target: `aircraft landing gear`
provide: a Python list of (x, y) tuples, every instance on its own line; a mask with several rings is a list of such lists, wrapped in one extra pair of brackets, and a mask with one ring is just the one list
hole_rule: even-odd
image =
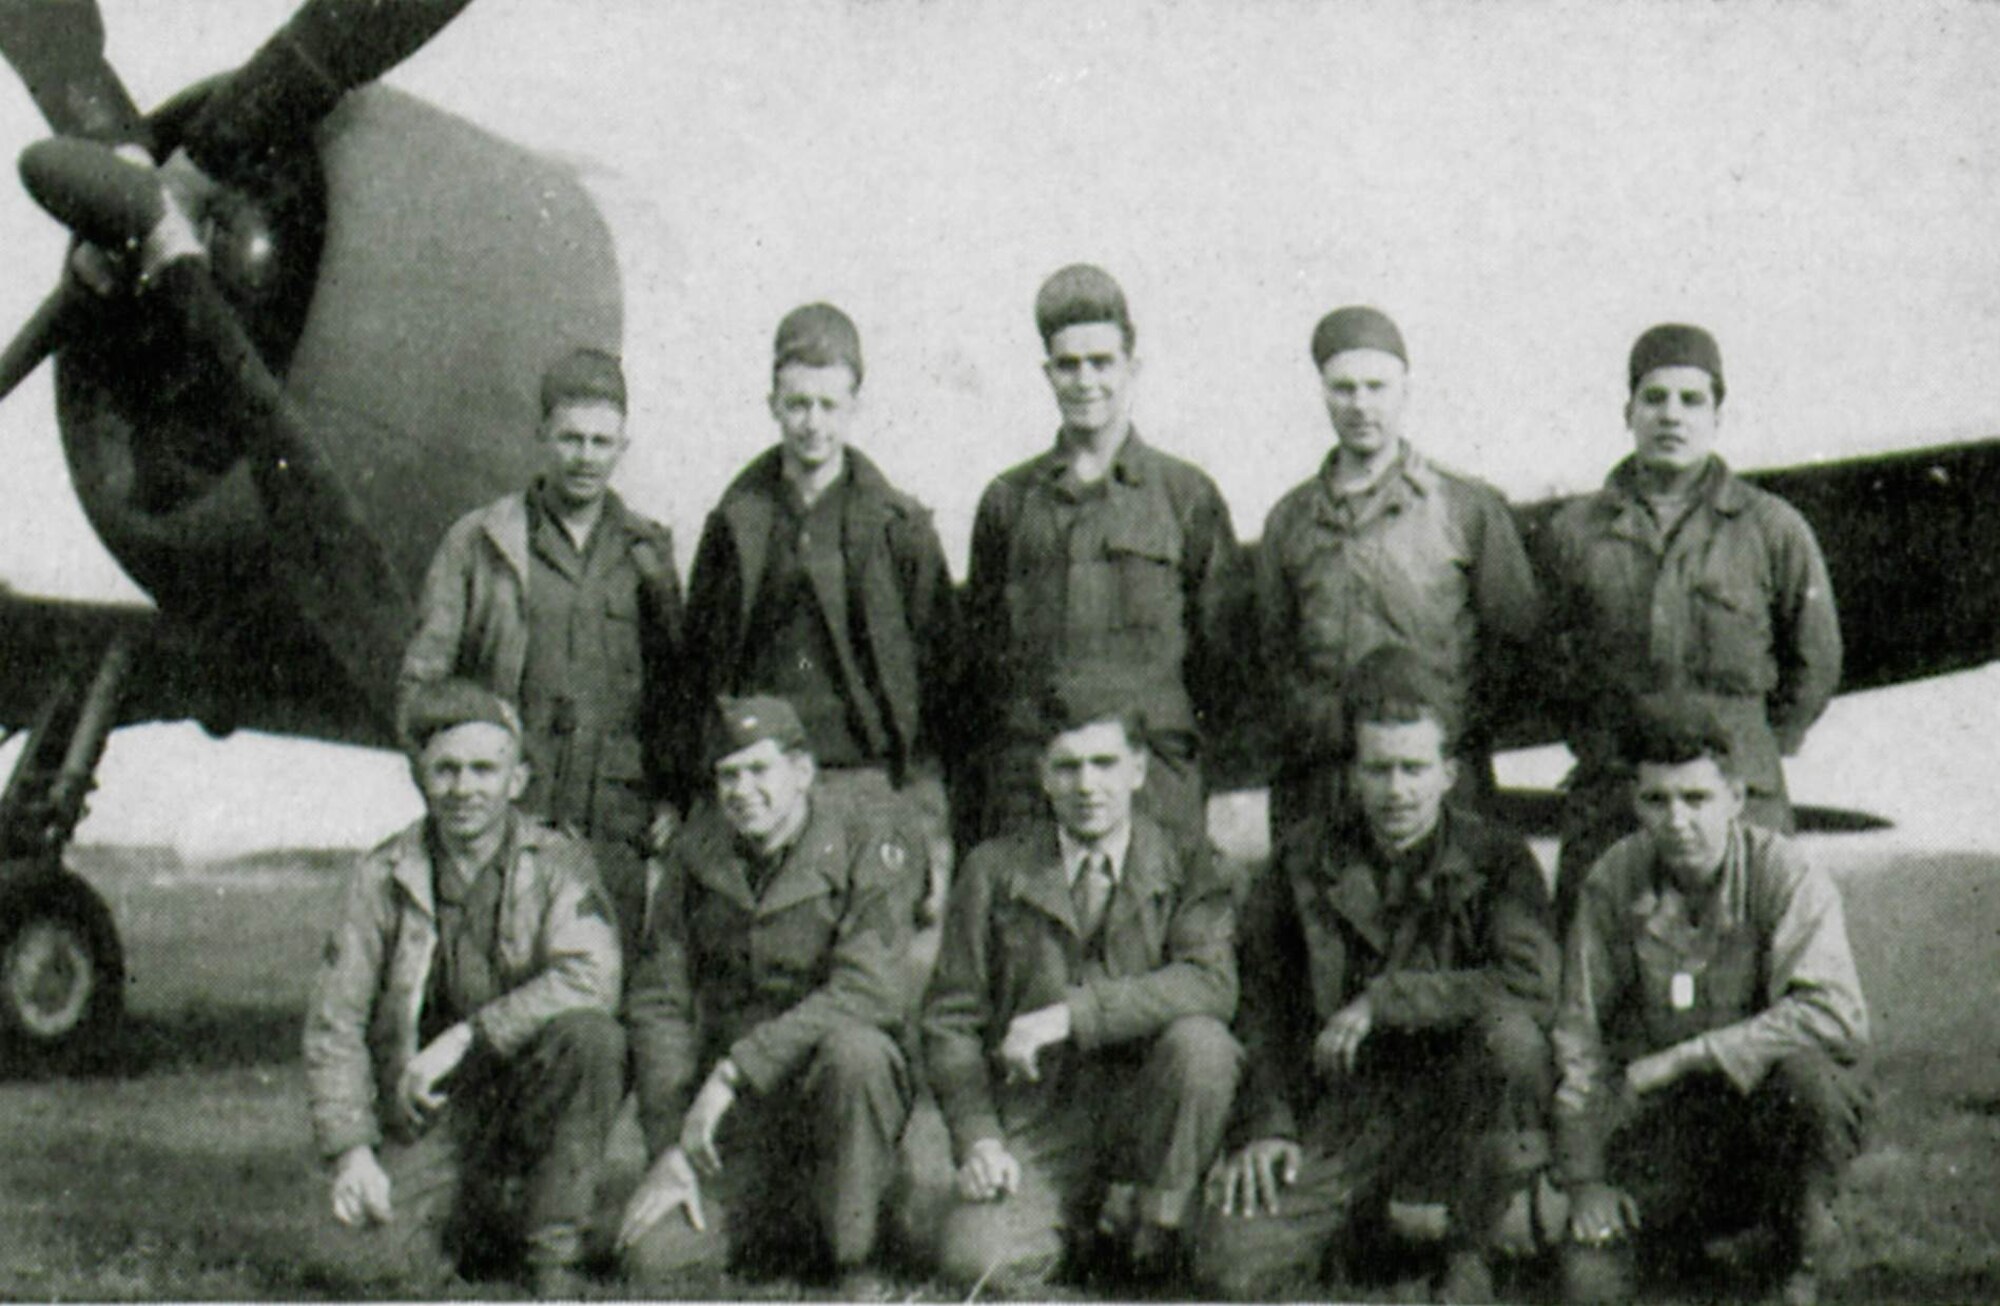
[(78, 674), (62, 678), (43, 703), (0, 800), (0, 1040), (34, 1057), (60, 1059), (101, 1044), (122, 1013), (123, 954), (109, 909), (90, 886), (63, 866), (62, 853), (83, 813), (94, 770), (116, 718), (119, 693), (134, 652), (128, 636), (112, 635), (87, 681)]

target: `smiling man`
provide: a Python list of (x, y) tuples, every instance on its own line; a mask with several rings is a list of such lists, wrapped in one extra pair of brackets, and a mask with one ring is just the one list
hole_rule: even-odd
[(1554, 1035), (1562, 1079), (1555, 1106), (1559, 1168), (1572, 1202), (1565, 1286), (1571, 1301), (1631, 1301), (1639, 1250), (1655, 1265), (1697, 1262), (1705, 1239), (1765, 1222), (1778, 1240), (1772, 1268), (1787, 1303), (1810, 1303), (1839, 1232), (1831, 1209), (1842, 1171), (1859, 1151), (1870, 1096), (1865, 1074), (1869, 1018), (1848, 941), (1839, 891), (1796, 842), (1742, 820), (1746, 788), (1733, 760), (1734, 738), (1699, 700), (1647, 702), (1622, 733), (1621, 747), (1636, 771), (1634, 802), (1640, 830), (1612, 846), (1591, 870), (1567, 944), (1563, 997)]
[(1631, 828), (1630, 771), (1618, 758), (1615, 741), (1636, 700), (1649, 694), (1694, 694), (1706, 701), (1728, 733), (1746, 793), (1746, 817), (1773, 829), (1793, 828), (1780, 756), (1795, 753), (1837, 688), (1843, 651), (1832, 589), (1818, 543), (1806, 520), (1786, 502), (1737, 478), (1716, 454), (1726, 390), (1719, 348), (1711, 335), (1698, 327), (1668, 323), (1642, 333), (1629, 354), (1626, 417), (1635, 452), (1613, 469), (1602, 491), (1564, 506), (1541, 536), (1559, 702), (1576, 767), (1567, 783), (1556, 899), (1560, 924), (1570, 920), (1583, 875), (1605, 847)]
[(966, 608), (966, 779), (954, 795), (960, 847), (1042, 818), (1044, 798), (1037, 774), (1048, 725), (1038, 712), (1044, 686), (1056, 675), (1083, 674), (1112, 678), (1147, 708), (1152, 765), (1140, 808), (1182, 838), (1205, 839), (1205, 796), (1199, 756), (1203, 724), (1220, 718), (1242, 681), (1241, 660), (1230, 652), (1238, 554), (1227, 507), (1212, 480), (1197, 467), (1152, 448), (1134, 430), (1130, 411), (1141, 366), (1122, 288), (1101, 268), (1077, 263), (1051, 274), (1036, 296), (1035, 318), (1045, 349), (1044, 371), (1061, 415), (1055, 448), (996, 477), (982, 497), (974, 523)]
[(643, 854), (664, 841), (686, 792), (678, 730), (686, 718), (687, 679), (678, 665), (682, 597), (668, 529), (628, 510), (608, 485), (627, 449), (625, 384), (619, 361), (597, 350), (579, 349), (553, 363), (541, 381), (540, 474), (533, 485), (466, 515), (447, 532), (425, 578), (418, 628), (405, 652), (403, 690), (451, 676), (468, 676), (521, 707), (531, 778), (522, 804), (540, 817), (589, 835), (631, 947), (644, 906)]
[(952, 709), (950, 659), (954, 645), (955, 593), (929, 511), (897, 488), (848, 440), (861, 409), (864, 368), (859, 333), (845, 312), (827, 303), (800, 306), (783, 319), (775, 334), (769, 407), (781, 441), (752, 461), (733, 482), (708, 520), (697, 551), (690, 588), (688, 649), (703, 696), (758, 694), (785, 698), (802, 717), (819, 770), (816, 792), (822, 800), (873, 805), (908, 825), (932, 850), (931, 861), (941, 880), (949, 847), (943, 788), (936, 771), (939, 736)]
[(702, 807), (666, 852), (644, 952), (636, 963), (625, 1011), (637, 1069), (641, 1121), (654, 1162), (627, 1205), (618, 1241), (629, 1285), (666, 1294), (689, 1291), (689, 1272), (786, 1270), (837, 1276), (841, 1296), (876, 1296), (868, 1268), (913, 1089), (911, 1072), (896, 1038), (911, 1006), (904, 978), (913, 885), (921, 883), (921, 852), (858, 809), (816, 800), (816, 770), (804, 723), (782, 698), (720, 699), (714, 725), (714, 807)]
[(625, 1042), (614, 1016), (621, 978), (619, 941), (584, 844), (525, 819), (513, 806), (528, 784), (519, 720), (511, 705), (469, 681), (449, 680), (415, 689), (404, 712), (414, 778), (425, 797), (427, 817), (363, 857), (349, 881), (339, 923), (331, 932), (307, 1017), (304, 1044), (308, 1093), (319, 1150), (332, 1166), (332, 1215), (320, 1258), (355, 1287), (413, 1297), (438, 1292), (467, 1257), (519, 1256), (522, 1230), (538, 1296), (574, 1296), (605, 1140), (622, 1090)]
[(943, 1219), (940, 1272), (954, 1284), (1033, 1294), (1060, 1271), (1081, 1269), (1098, 1250), (1141, 1277), (1165, 1277), (1177, 1267), (1182, 1232), (1198, 1211), (1198, 1184), (1221, 1139), (1242, 1054), (1226, 1028), (1237, 998), (1230, 894), (1205, 847), (1189, 848), (1135, 809), (1135, 799), (1154, 774), (1137, 711), (1121, 692), (1068, 681), (1038, 709), (1051, 724), (1038, 765), (1047, 814), (1040, 822), (979, 845), (967, 858), (952, 888), (939, 963), (924, 1004), (927, 1067), (955, 1149), (957, 1201)]
[(1270, 826), (1274, 847), (1295, 823), (1338, 807), (1346, 742), (1341, 733), (1343, 685), (1353, 669), (1375, 649), (1396, 643), (1418, 652), (1450, 700), (1446, 708), (1462, 725), (1455, 744), (1462, 789), (1468, 796), (1492, 789), (1485, 725), (1490, 705), (1507, 694), (1538, 620), (1538, 595), (1529, 562), (1506, 503), (1492, 487), (1423, 458), (1403, 435), (1411, 384), (1407, 351), (1396, 323), (1375, 308), (1349, 305), (1326, 314), (1314, 329), (1310, 348), (1337, 443), (1313, 477), (1284, 496), (1267, 518), (1257, 569), (1260, 652), (1275, 702), (1280, 759), (1272, 785)]
[(1554, 1077), (1546, 1032), (1557, 992), (1558, 951), (1540, 869), (1522, 838), (1445, 801), (1455, 781), (1453, 694), (1431, 679), (1423, 658), (1391, 644), (1363, 658), (1347, 679), (1343, 700), (1350, 757), (1344, 808), (1298, 826), (1246, 903), (1241, 939), (1244, 1005), (1239, 1022), (1249, 1063), (1233, 1129), (1236, 1149), (1210, 1177), (1197, 1268), (1206, 1291), (1239, 1300), (1304, 1288), (1351, 1234), (1356, 1217), (1378, 1207), (1411, 1175), (1451, 1174), (1449, 1260), (1438, 1300), (1491, 1301), (1490, 1258), (1508, 1202), (1548, 1161), (1545, 1108)]

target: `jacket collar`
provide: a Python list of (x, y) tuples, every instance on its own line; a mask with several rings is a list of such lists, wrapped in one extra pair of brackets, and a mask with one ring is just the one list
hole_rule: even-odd
[[(1632, 911), (1646, 933), (1663, 938), (1677, 929), (1694, 928), (1693, 901), (1679, 890), (1648, 841), (1648, 865), (1650, 874), (1642, 878), (1642, 889), (1632, 903)], [(1699, 928), (1727, 932), (1745, 921), (1748, 909), (1748, 849), (1746, 836), (1740, 818), (1731, 828), (1713, 896), (1704, 905), (1709, 909)]]
[[(1364, 497), (1401, 485), (1420, 496), (1427, 496), (1439, 487), (1439, 471), (1408, 440), (1399, 437), (1399, 448), (1396, 458), (1375, 483), (1360, 492)], [(1353, 496), (1335, 492), (1335, 476), (1338, 464), (1339, 448), (1337, 443), (1323, 459), (1320, 470), (1320, 482), (1330, 499), (1336, 500)]]
[(1454, 913), (1477, 896), (1484, 884), (1466, 844), (1464, 827), (1469, 818), (1445, 808), (1426, 854), (1408, 869), (1412, 875), (1401, 891), (1401, 901), (1391, 902), (1385, 892), (1381, 870), (1382, 862), (1361, 819), (1352, 816), (1334, 826), (1318, 857), (1307, 866), (1300, 889), (1316, 893), (1379, 953), (1388, 953), (1397, 921), (1391, 918), (1392, 909), (1401, 917), (1439, 903)]
[[(1074, 913), (1074, 902), (1054, 822), (1046, 819), (1024, 837), (1027, 869), (1013, 879), (1010, 894), (1070, 929), (1073, 935), (1082, 934)], [(1105, 928), (1108, 933), (1124, 915), (1170, 892), (1173, 884), (1168, 862), (1173, 854), (1163, 831), (1147, 819), (1135, 815), (1124, 866), (1106, 914)], [(1146, 917), (1157, 922), (1165, 914), (1151, 911)], [(1152, 939), (1156, 948), (1164, 940)]]
[[(394, 837), (388, 848), (391, 877), (406, 896), (427, 916), (435, 918), (437, 907), (435, 894), (429, 817), (420, 819)], [(519, 868), (541, 850), (548, 832), (545, 826), (524, 817), (517, 809), (508, 815), (511, 827), (501, 848), (498, 868), (505, 881), (503, 900), (511, 902), (521, 880)]]
[(760, 896), (752, 890), (745, 858), (725, 817), (711, 808), (711, 819), (702, 822), (687, 845), (685, 861), (692, 876), (745, 911), (760, 917), (774, 914), (831, 891), (842, 866), (846, 846), (843, 827), (831, 804), (813, 801), (805, 824), (787, 849)]
[[(1735, 516), (1747, 510), (1751, 501), (1749, 487), (1733, 473), (1719, 456), (1711, 454), (1693, 487), (1692, 501), (1725, 516)], [(1637, 486), (1638, 466), (1636, 456), (1629, 455), (1611, 469), (1603, 486), (1593, 497), (1599, 513), (1614, 518), (1624, 518), (1635, 513), (1650, 520)]]
[[(1136, 427), (1132, 427), (1114, 455), (1105, 479), (1133, 486), (1144, 485), (1153, 469), (1154, 450), (1140, 437)], [(1070, 473), (1074, 459), (1074, 452), (1058, 434), (1054, 447), (1042, 456), (1041, 476), (1048, 481), (1058, 481)]]
[[(535, 485), (527, 489), (498, 499), (484, 509), (480, 519), (482, 532), (525, 587), (530, 571), (530, 496), (538, 492)], [(609, 526), (622, 532), (628, 549), (644, 543), (651, 533), (642, 528), (642, 521), (629, 511), (615, 491), (607, 491), (603, 514), (598, 524), (598, 530)]]

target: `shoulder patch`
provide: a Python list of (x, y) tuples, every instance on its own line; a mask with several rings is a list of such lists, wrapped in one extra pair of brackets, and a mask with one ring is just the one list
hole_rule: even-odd
[(880, 844), (879, 855), (884, 865), (893, 872), (901, 872), (907, 864), (908, 858), (907, 850), (899, 843), (893, 840), (885, 840)]

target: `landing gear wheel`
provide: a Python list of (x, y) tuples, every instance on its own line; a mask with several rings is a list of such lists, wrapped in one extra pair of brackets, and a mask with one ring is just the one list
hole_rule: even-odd
[(123, 959), (114, 924), (104, 903), (84, 882), (62, 871), (38, 873), (0, 889), (0, 1032), (10, 1044), (36, 1058), (65, 1062), (80, 1054), (102, 1048), (122, 1009)]

